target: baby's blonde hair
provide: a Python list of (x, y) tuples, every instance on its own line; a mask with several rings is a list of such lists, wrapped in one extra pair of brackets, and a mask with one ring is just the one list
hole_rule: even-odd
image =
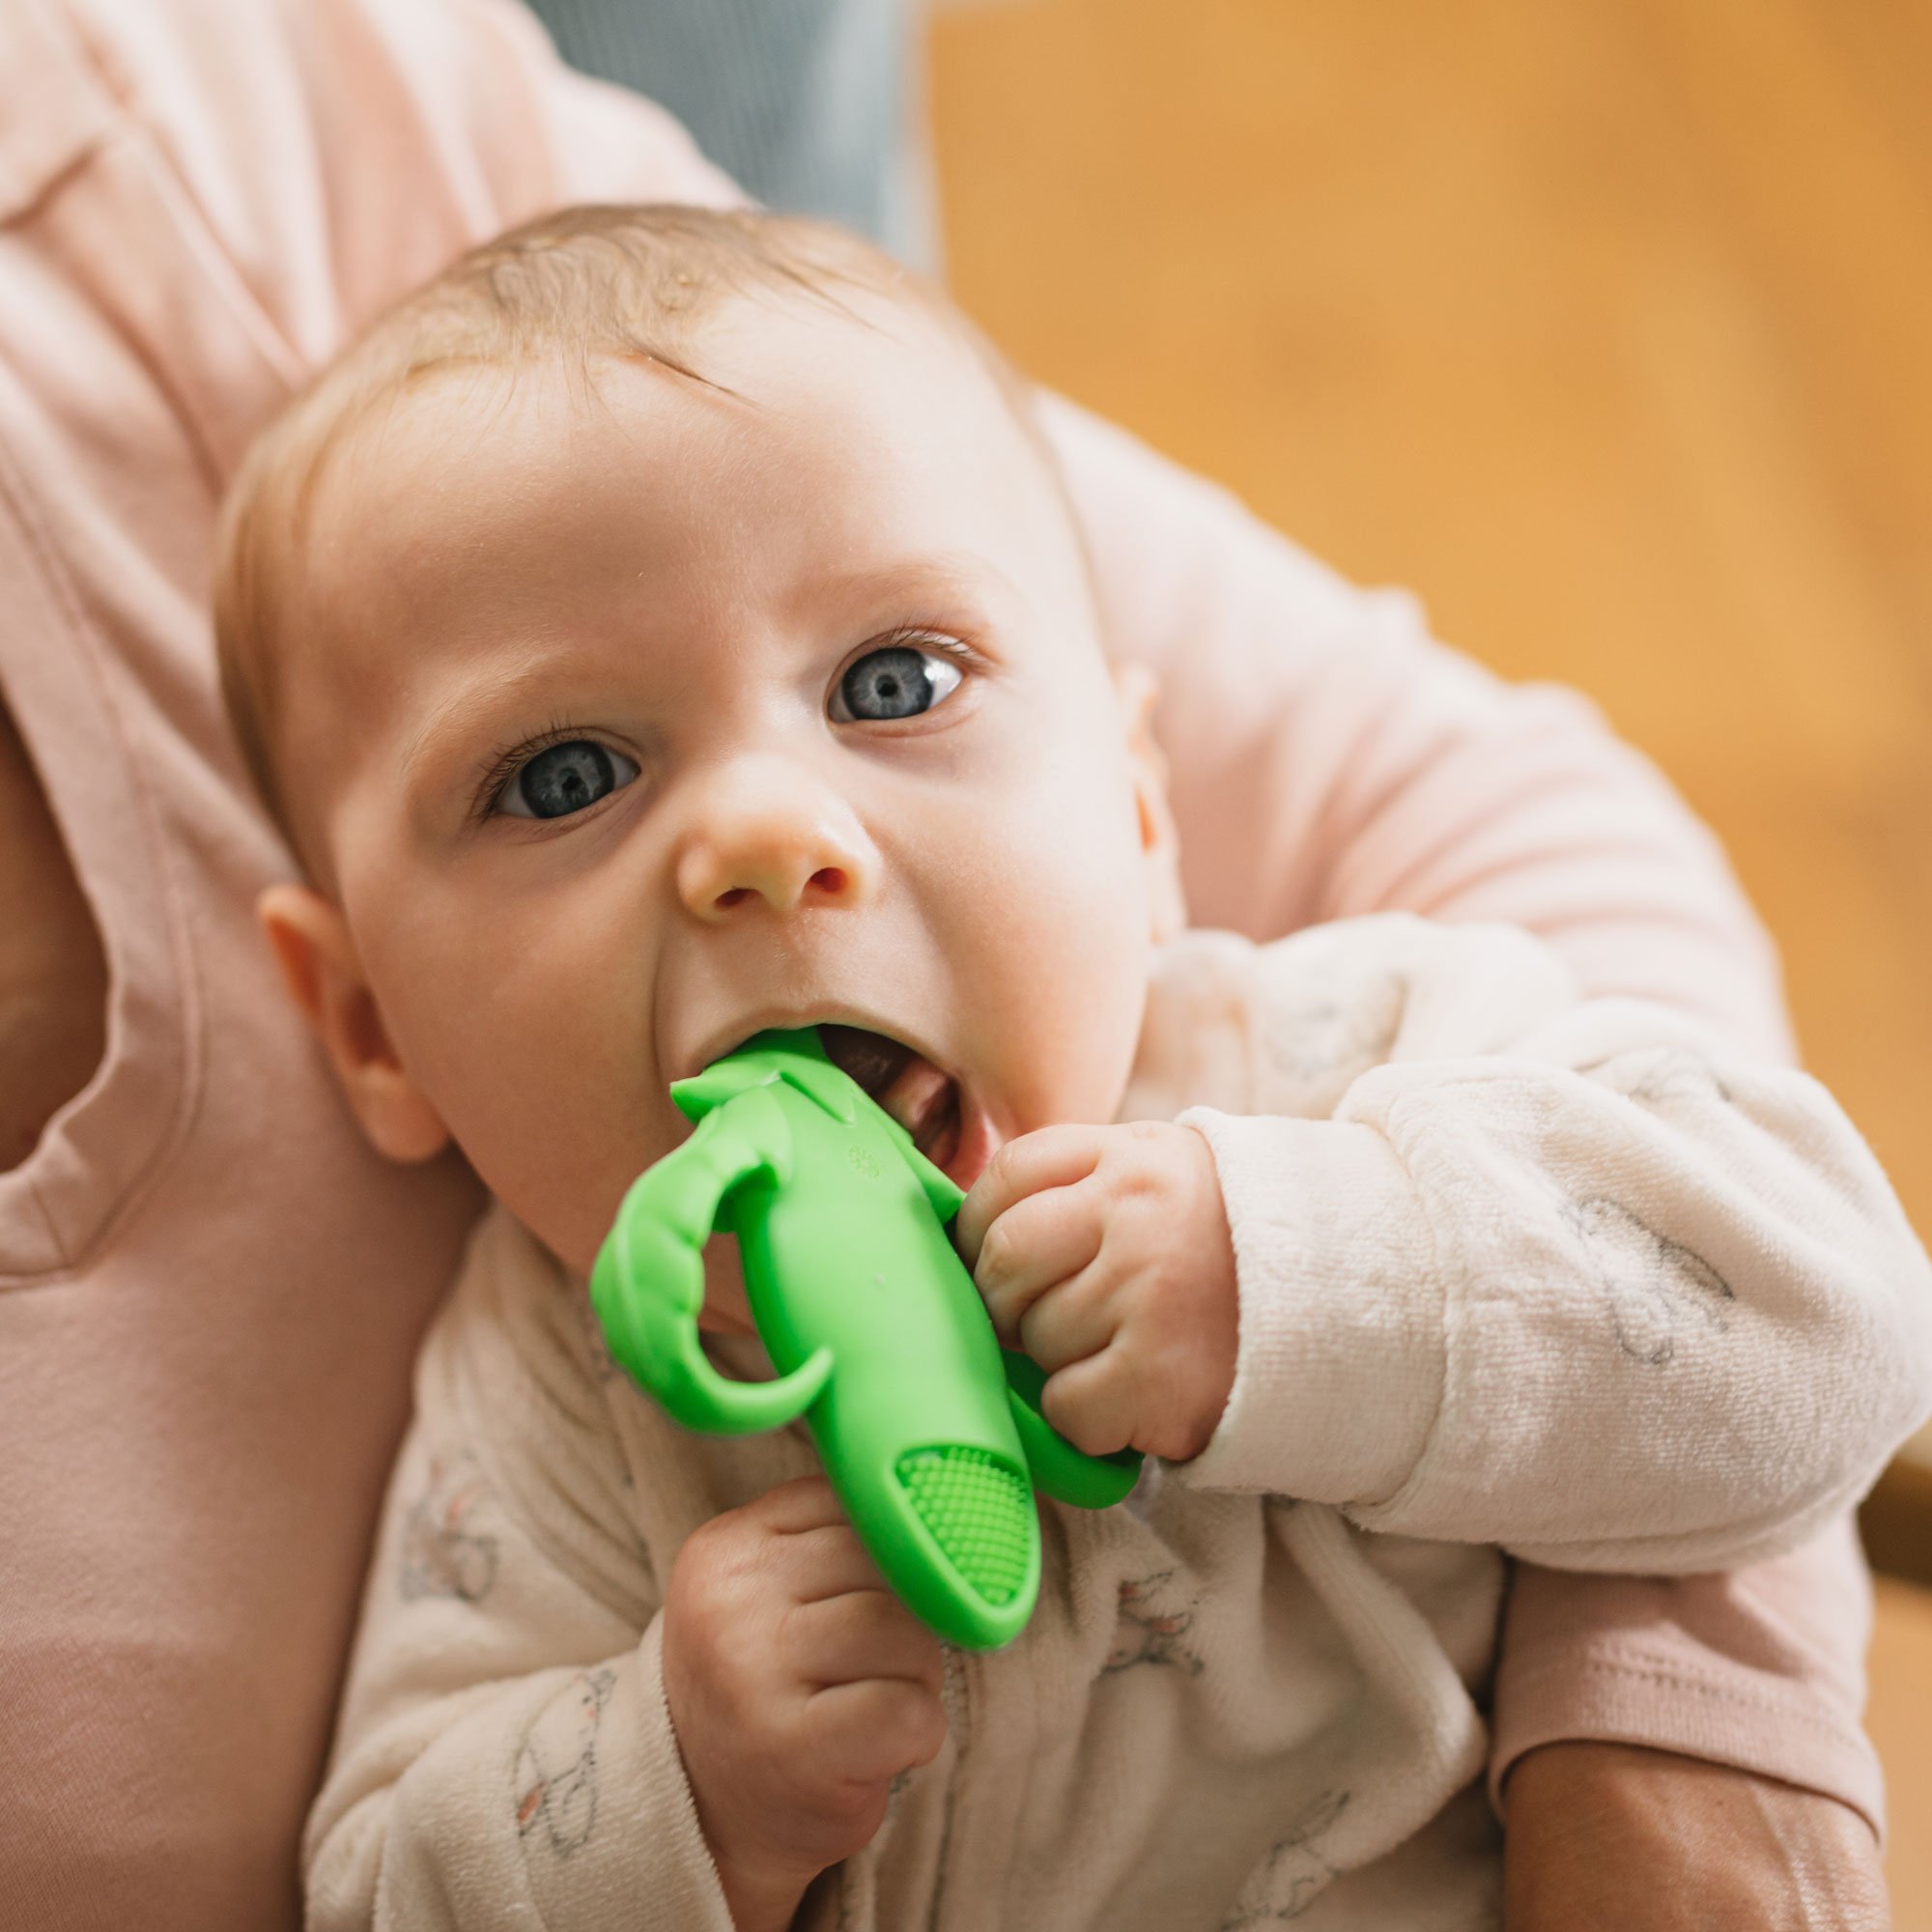
[(861, 239), (830, 224), (751, 211), (647, 205), (571, 207), (529, 221), (473, 249), (377, 318), (349, 348), (298, 393), (250, 446), (224, 501), (216, 537), (213, 612), (222, 696), (246, 765), (266, 807), (293, 849), (309, 860), (277, 763), (286, 644), (284, 598), (298, 566), (321, 483), (356, 426), (431, 376), (462, 367), (515, 369), (559, 360), (585, 378), (599, 358), (646, 359), (689, 381), (711, 385), (691, 359), (698, 323), (727, 298), (763, 292), (825, 302), (857, 318), (842, 294), (861, 290), (916, 305), (952, 327), (991, 373), (1065, 502), (1065, 482), (1036, 415), (1032, 388), (943, 294)]

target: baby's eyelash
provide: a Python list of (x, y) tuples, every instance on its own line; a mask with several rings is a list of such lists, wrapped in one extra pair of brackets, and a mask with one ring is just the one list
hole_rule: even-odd
[(479, 767), (470, 808), (471, 822), (479, 823), (490, 816), (512, 779), (526, 762), (555, 745), (590, 737), (588, 731), (562, 718), (554, 718), (534, 737), (504, 742), (491, 752)]
[(990, 661), (973, 646), (946, 633), (914, 624), (899, 625), (868, 642), (860, 653), (861, 658), (875, 651), (892, 648), (916, 646), (929, 648), (955, 659), (963, 665), (981, 669), (990, 668)]

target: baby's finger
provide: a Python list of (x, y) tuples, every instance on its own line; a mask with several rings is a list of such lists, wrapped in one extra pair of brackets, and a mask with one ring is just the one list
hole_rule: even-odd
[(786, 1539), (780, 1553), (795, 1602), (806, 1603), (865, 1591), (887, 1592), (889, 1587), (876, 1562), (841, 1511), (839, 1521), (815, 1527)]
[(942, 1690), (944, 1665), (938, 1638), (895, 1599), (882, 1592), (854, 1592), (842, 1597), (814, 1600), (798, 1606), (782, 1628), (789, 1666), (812, 1689), (874, 1678), (897, 1678), (925, 1687), (937, 1697)]
[(1110, 1346), (1052, 1374), (1041, 1391), (1041, 1413), (1049, 1424), (1072, 1445), (1090, 1456), (1106, 1456), (1131, 1446), (1138, 1422), (1138, 1392), (1118, 1350)]
[(1103, 1128), (1082, 1123), (1065, 1123), (1027, 1133), (1002, 1146), (965, 1197), (954, 1223), (955, 1241), (969, 1268), (976, 1266), (983, 1241), (992, 1224), (1021, 1199), (1044, 1189), (1067, 1185), (1088, 1176), (1097, 1164)]
[(1104, 1227), (1101, 1203), (1094, 1190), (1076, 1183), (1024, 1196), (993, 1221), (980, 1245), (974, 1277), (1001, 1340), (1009, 1349), (1021, 1347), (1021, 1323), (1037, 1297), (1089, 1266), (1099, 1252)]
[(1018, 1321), (1018, 1347), (1050, 1376), (1110, 1346), (1120, 1322), (1110, 1291), (1110, 1271), (1092, 1262), (1037, 1296)]
[(805, 1533), (831, 1525), (849, 1525), (849, 1518), (826, 1475), (814, 1472), (779, 1484), (744, 1508), (769, 1529), (789, 1534)]
[(806, 1707), (807, 1743), (804, 1755), (814, 1772), (831, 1780), (880, 1784), (910, 1765), (930, 1762), (945, 1746), (946, 1724), (943, 1704), (923, 1687), (895, 1676), (835, 1685), (811, 1692)]

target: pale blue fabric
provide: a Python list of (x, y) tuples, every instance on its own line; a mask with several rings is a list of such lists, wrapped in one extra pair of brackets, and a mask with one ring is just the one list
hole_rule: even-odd
[(570, 65), (632, 88), (667, 107), (693, 132), (703, 152), (758, 199), (775, 209), (829, 216), (866, 233), (915, 267), (935, 267), (937, 242), (930, 161), (915, 83), (921, 23), (919, 0), (526, 0)]

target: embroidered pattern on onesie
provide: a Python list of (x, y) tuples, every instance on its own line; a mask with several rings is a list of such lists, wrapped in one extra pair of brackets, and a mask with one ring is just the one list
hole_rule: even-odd
[(1185, 1593), (1172, 1586), (1178, 1570), (1171, 1568), (1144, 1577), (1122, 1579), (1118, 1586), (1118, 1622), (1115, 1645), (1099, 1673), (1101, 1677), (1141, 1664), (1173, 1664), (1197, 1677), (1206, 1668), (1203, 1659), (1183, 1640), (1197, 1619), (1198, 1596), (1187, 1595), (1184, 1602), (1176, 1603)]
[(516, 1821), (520, 1838), (527, 1838), (541, 1821), (554, 1853), (565, 1859), (588, 1841), (595, 1828), (598, 1804), (597, 1741), (603, 1714), (616, 1683), (615, 1672), (607, 1666), (577, 1675), (568, 1690), (541, 1712), (515, 1759)]
[(1709, 1331), (1723, 1332), (1729, 1325), (1723, 1306), (1736, 1298), (1730, 1286), (1701, 1256), (1654, 1229), (1628, 1208), (1608, 1197), (1599, 1196), (1564, 1205), (1564, 1217), (1584, 1246), (1605, 1300), (1617, 1342), (1625, 1354), (1651, 1367), (1671, 1361), (1680, 1339), (1698, 1321)]
[(1389, 1058), (1406, 1010), (1406, 982), (1394, 972), (1383, 972), (1330, 998), (1313, 993), (1294, 1008), (1279, 1015), (1260, 1042), (1268, 1077), (1258, 1098), (1266, 1113), (1312, 1118), (1327, 1116), (1354, 1081)]
[(473, 1455), (466, 1450), (451, 1456), (431, 1454), (424, 1491), (409, 1508), (405, 1520), (399, 1588), (405, 1601), (440, 1597), (480, 1605), (495, 1583), (498, 1558), (497, 1539), (474, 1528), (476, 1505), (488, 1488)]
[(1312, 1800), (1274, 1842), (1261, 1865), (1257, 1867), (1219, 1928), (1219, 1932), (1247, 1932), (1247, 1928), (1291, 1920), (1302, 1915), (1338, 1875), (1322, 1854), (1320, 1841), (1348, 1806), (1350, 1792), (1328, 1790)]

